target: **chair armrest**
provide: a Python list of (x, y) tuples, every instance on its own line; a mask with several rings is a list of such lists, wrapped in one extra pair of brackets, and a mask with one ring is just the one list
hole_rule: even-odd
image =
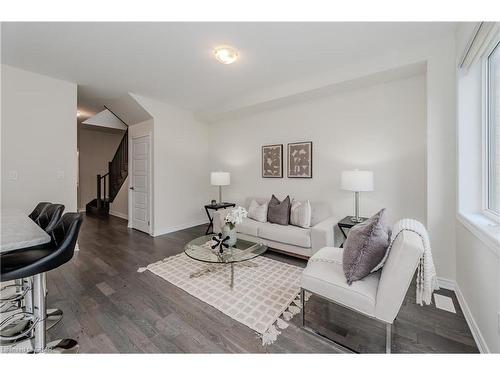
[(320, 222), (311, 228), (311, 241), (312, 255), (319, 250), (324, 247), (334, 247), (334, 226), (338, 223), (338, 219), (332, 216)]
[(229, 212), (229, 208), (225, 208), (213, 212), (213, 232), (215, 233), (219, 233), (222, 231), (222, 227), (224, 224), (224, 219), (228, 212)]

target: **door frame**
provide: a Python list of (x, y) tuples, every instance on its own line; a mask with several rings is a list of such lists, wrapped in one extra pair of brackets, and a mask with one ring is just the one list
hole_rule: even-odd
[(153, 167), (152, 169), (153, 161), (153, 142), (152, 131), (138, 132), (132, 136), (129, 126), (129, 140), (128, 144), (129, 164), (129, 170), (128, 203), (128, 228), (133, 228), (132, 224), (133, 204), (133, 199), (130, 188), (132, 187), (133, 177), (133, 140), (139, 138), (148, 137), (149, 141), (149, 156), (148, 154), (149, 161), (148, 165), (149, 181), (148, 191), (149, 199), (149, 208), (148, 212), (149, 230), (148, 234), (154, 237), (154, 226), (153, 201)]

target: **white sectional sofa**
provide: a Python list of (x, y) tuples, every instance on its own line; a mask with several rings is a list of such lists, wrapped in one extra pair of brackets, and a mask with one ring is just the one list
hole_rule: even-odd
[[(323, 202), (311, 202), (312, 209), (311, 228), (307, 229), (290, 225), (280, 225), (267, 222), (263, 223), (249, 218), (244, 219), (243, 223), (237, 226), (238, 238), (263, 243), (269, 247), (289, 254), (303, 258), (308, 258), (321, 248), (334, 246), (334, 227), (339, 220), (331, 216), (331, 211), (329, 205)], [(224, 218), (228, 209), (216, 211), (214, 215), (214, 232), (219, 233), (224, 222)], [(246, 199), (243, 205), (247, 210), (253, 198), (261, 205), (270, 199), (266, 198), (254, 198), (251, 197)]]

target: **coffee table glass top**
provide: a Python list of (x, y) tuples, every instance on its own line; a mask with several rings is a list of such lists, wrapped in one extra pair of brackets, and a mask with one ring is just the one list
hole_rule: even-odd
[(222, 254), (219, 253), (219, 246), (215, 249), (211, 249), (210, 244), (214, 235), (207, 235), (194, 239), (185, 245), (184, 251), (190, 258), (207, 263), (233, 263), (245, 261), (252, 259), (264, 253), (267, 249), (266, 245), (240, 239), (238, 239), (234, 247), (225, 248)]

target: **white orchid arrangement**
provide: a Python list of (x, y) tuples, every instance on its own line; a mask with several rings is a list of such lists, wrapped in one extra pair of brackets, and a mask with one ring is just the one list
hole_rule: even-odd
[(247, 217), (248, 213), (246, 209), (240, 206), (237, 207), (232, 209), (231, 209), (227, 215), (226, 215), (224, 220), (226, 224), (227, 225), (228, 225), (230, 229), (234, 229), (235, 226), (242, 223), (243, 219)]

